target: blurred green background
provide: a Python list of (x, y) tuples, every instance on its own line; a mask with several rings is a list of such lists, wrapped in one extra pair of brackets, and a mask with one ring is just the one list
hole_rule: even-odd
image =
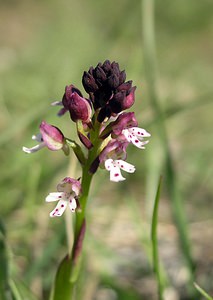
[[(88, 210), (88, 228), (85, 246), (85, 272), (79, 294), (79, 299), (89, 300), (118, 299), (157, 299), (157, 289), (154, 275), (148, 262), (149, 248), (150, 216), (160, 174), (164, 175), (164, 151), (155, 114), (151, 106), (145, 69), (142, 12), (142, 2), (138, 0), (127, 1), (67, 0), (0, 0), (0, 158), (1, 164), (0, 181), (1, 205), (0, 218), (5, 227), (7, 249), (10, 260), (10, 272), (15, 281), (21, 279), (35, 294), (40, 299), (47, 299), (57, 266), (66, 251), (66, 238), (63, 218), (49, 219), (48, 214), (53, 208), (43, 200), (50, 191), (54, 191), (57, 182), (68, 174), (69, 162), (62, 152), (51, 152), (45, 149), (34, 155), (27, 155), (22, 152), (22, 146), (32, 147), (31, 135), (38, 132), (38, 127), (42, 119), (60, 128), (69, 138), (76, 138), (75, 129), (67, 114), (62, 119), (56, 116), (57, 108), (51, 107), (50, 102), (61, 100), (65, 85), (73, 84), (82, 89), (81, 74), (91, 66), (108, 59), (118, 61), (121, 68), (126, 70), (128, 80), (132, 79), (137, 86), (135, 112), (141, 126), (151, 132), (152, 136), (144, 152), (130, 146), (128, 154), (128, 162), (135, 164), (137, 169), (136, 174), (128, 175), (124, 183), (115, 184), (108, 181), (108, 173), (100, 170), (93, 183)], [(213, 184), (212, 151), (213, 142), (212, 135), (213, 121), (212, 114), (213, 42), (213, 2), (209, 0), (173, 0), (155, 0), (155, 26), (157, 57), (157, 96), (163, 115), (163, 121), (167, 131), (178, 190), (184, 205), (193, 257), (196, 264), (195, 279), (208, 293), (213, 293), (213, 262), (212, 209)], [(187, 288), (188, 272), (185, 266), (172, 213), (168, 182), (163, 179), (163, 190), (161, 196), (158, 225), (160, 257), (171, 281), (164, 298), (170, 300), (187, 299)], [(76, 177), (81, 173), (78, 168)]]

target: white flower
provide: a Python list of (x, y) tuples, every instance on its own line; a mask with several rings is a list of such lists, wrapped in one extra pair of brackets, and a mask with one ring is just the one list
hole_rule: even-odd
[(58, 192), (54, 192), (49, 194), (46, 198), (46, 202), (48, 202), (59, 201), (54, 210), (50, 213), (50, 217), (54, 217), (61, 216), (65, 210), (68, 205), (70, 209), (74, 213), (77, 207), (76, 198), (80, 194), (81, 190), (81, 185), (79, 181), (68, 177), (67, 177), (63, 179), (63, 180), (57, 187)]
[(135, 169), (134, 165), (132, 165), (122, 160), (118, 160), (108, 159), (105, 162), (105, 167), (110, 173), (110, 180), (116, 182), (122, 181), (126, 179), (122, 176), (120, 169), (121, 171), (121, 169), (129, 173), (134, 173), (135, 171)]
[(145, 149), (144, 145), (145, 146), (149, 141), (148, 140), (144, 141), (145, 136), (146, 137), (150, 137), (151, 136), (145, 129), (137, 127), (133, 127), (126, 129), (122, 130), (122, 133), (125, 137), (127, 141), (132, 143), (133, 144), (137, 147), (141, 149)]

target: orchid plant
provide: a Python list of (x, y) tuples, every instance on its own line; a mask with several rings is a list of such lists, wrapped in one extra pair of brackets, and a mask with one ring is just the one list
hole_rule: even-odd
[[(40, 127), (40, 133), (31, 138), (39, 143), (39, 144), (31, 148), (23, 147), (23, 151), (27, 153), (33, 153), (45, 147), (52, 151), (61, 150), (68, 156), (71, 148), (73, 150), (82, 168), (82, 175), (80, 179), (66, 177), (57, 185), (57, 192), (50, 193), (46, 198), (46, 202), (58, 201), (57, 205), (50, 213), (50, 217), (61, 217), (67, 207), (75, 214), (74, 241), (71, 253), (68, 254), (59, 267), (51, 297), (51, 299), (72, 299), (73, 291), (75, 284), (77, 280), (80, 267), (82, 248), (86, 226), (86, 216), (85, 212), (91, 183), (93, 176), (99, 168), (104, 169), (110, 173), (110, 181), (117, 182), (126, 180), (121, 171), (134, 174), (136, 167), (126, 161), (127, 157), (127, 147), (131, 144), (140, 149), (144, 149), (150, 135), (145, 129), (139, 128), (134, 112), (123, 112), (132, 107), (135, 101), (135, 94), (136, 86), (132, 86), (132, 81), (126, 81), (126, 74), (124, 70), (120, 72), (119, 63), (107, 61), (100, 63), (95, 67), (90, 67), (88, 71), (83, 73), (82, 82), (84, 88), (88, 96), (84, 97), (80, 90), (73, 85), (66, 86), (62, 100), (52, 103), (53, 106), (61, 106), (58, 115), (61, 116), (68, 112), (72, 122), (75, 122), (80, 143), (65, 137), (60, 129), (42, 120)], [(66, 278), (59, 278), (64, 276), (63, 269), (68, 270)], [(60, 281), (63, 281), (63, 289), (61, 289)]]

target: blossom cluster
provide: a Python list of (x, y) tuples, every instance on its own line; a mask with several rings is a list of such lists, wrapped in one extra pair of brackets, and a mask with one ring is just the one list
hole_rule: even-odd
[[(132, 81), (126, 81), (126, 74), (124, 70), (121, 71), (118, 63), (107, 60), (103, 64), (99, 63), (96, 67), (90, 67), (88, 71), (83, 73), (82, 82), (84, 88), (88, 96), (84, 97), (81, 91), (72, 84), (66, 87), (62, 100), (52, 103), (53, 106), (61, 106), (58, 115), (61, 116), (68, 112), (72, 121), (76, 123), (77, 133), (82, 146), (74, 142), (76, 155), (83, 167), (88, 157), (85, 157), (81, 148), (86, 147), (89, 157), (89, 152), (94, 150), (95, 156), (89, 167), (89, 173), (95, 173), (99, 167), (104, 168), (110, 172), (110, 180), (116, 182), (125, 180), (121, 172), (121, 170), (131, 173), (135, 172), (135, 166), (126, 162), (128, 145), (132, 144), (140, 149), (144, 149), (150, 135), (145, 129), (139, 127), (134, 112), (124, 112), (128, 109), (131, 108), (135, 101), (135, 94), (136, 86), (132, 86)], [(68, 138), (65, 137), (60, 129), (43, 121), (41, 122), (39, 135), (31, 137), (40, 143), (32, 148), (23, 147), (23, 151), (27, 153), (33, 153), (45, 147), (53, 151), (61, 149), (67, 156), (69, 153), (69, 148), (73, 145)], [(56, 207), (50, 214), (51, 217), (60, 216), (64, 211), (68, 204), (72, 212), (76, 210), (77, 204), (76, 200), (81, 192), (81, 186), (79, 181), (71, 178), (65, 178), (57, 187), (58, 192), (49, 194), (45, 201), (59, 201)]]

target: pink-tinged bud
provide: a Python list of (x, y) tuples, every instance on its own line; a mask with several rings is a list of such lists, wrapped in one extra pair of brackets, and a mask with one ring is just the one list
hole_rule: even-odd
[(111, 133), (113, 138), (118, 138), (116, 137), (122, 134), (122, 130), (127, 128), (134, 127), (138, 126), (138, 123), (135, 117), (135, 116), (134, 112), (125, 112), (121, 114), (120, 114), (117, 119), (113, 122), (112, 122), (101, 132), (100, 137), (100, 138), (104, 139), (110, 135)]
[(136, 86), (135, 86), (131, 88), (130, 91), (123, 101), (122, 104), (122, 109), (125, 110), (129, 108), (134, 104), (135, 98), (135, 94)]
[(126, 159), (126, 149), (129, 143), (127, 142), (123, 142), (115, 140), (111, 140), (107, 145), (102, 151), (99, 156), (99, 160), (101, 164), (102, 163), (107, 159), (109, 158), (116, 159)]
[(43, 142), (44, 142), (48, 149), (55, 151), (63, 148), (65, 142), (63, 133), (56, 127), (49, 124), (44, 121), (43, 120), (40, 126), (40, 130), (42, 137)]
[(88, 100), (80, 96), (75, 92), (71, 94), (69, 106), (69, 110), (71, 118), (74, 122), (80, 120), (86, 123), (88, 123), (89, 122), (91, 117), (92, 111), (90, 104)]
[(138, 123), (135, 117), (135, 116), (134, 112), (127, 112), (119, 115), (117, 119), (112, 123), (112, 135), (116, 136), (116, 137), (122, 134), (122, 130), (127, 128), (134, 127), (138, 126)]
[(132, 85), (132, 81), (130, 81), (132, 80), (128, 81), (124, 83), (123, 83), (120, 85), (119, 86), (117, 89), (117, 91), (126, 91), (127, 92), (131, 89)]
[(97, 90), (98, 90), (98, 86), (92, 74), (93, 69), (89, 72), (84, 72), (82, 79), (82, 83), (87, 93), (94, 92)]
[(58, 193), (59, 192), (65, 192), (69, 193), (74, 192), (77, 197), (78, 195), (82, 193), (82, 189), (80, 181), (69, 177), (65, 177), (57, 186)]
[(91, 116), (92, 112), (90, 101), (84, 98), (83, 97), (80, 91), (73, 85), (69, 85), (71, 86), (66, 86), (65, 91), (65, 93), (63, 97), (62, 102), (63, 105), (65, 110), (70, 112), (71, 119), (75, 122), (79, 120), (80, 120), (86, 123), (90, 121)]

